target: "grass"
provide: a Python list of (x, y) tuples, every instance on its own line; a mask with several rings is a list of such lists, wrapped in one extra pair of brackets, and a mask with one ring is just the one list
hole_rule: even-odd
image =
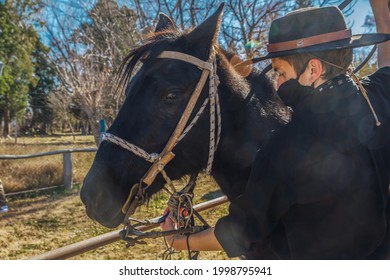
[[(91, 220), (86, 216), (84, 206), (79, 197), (80, 185), (76, 184), (71, 191), (60, 189), (52, 190), (25, 197), (15, 197), (9, 199), (10, 212), (0, 215), (0, 259), (23, 259), (32, 257), (63, 246), (71, 244), (112, 231)], [(53, 156), (53, 159), (40, 158), (33, 160), (0, 162), (1, 168), (0, 172), (6, 191), (10, 191), (9, 186), (14, 184), (14, 190), (20, 190), (28, 188), (42, 187), (62, 178), (62, 156)], [(163, 239), (146, 240), (147, 245), (137, 245), (128, 249), (122, 241), (106, 245), (73, 258), (75, 259), (136, 259), (140, 260), (153, 259), (161, 259), (165, 248)], [(49, 137), (19, 140), (19, 145), (0, 143), (0, 154), (21, 154), (69, 148), (93, 147), (93, 137), (77, 137), (75, 142), (72, 137), (62, 136), (60, 137)], [(155, 217), (161, 215), (166, 207), (168, 196), (164, 192), (155, 196), (147, 206), (143, 206), (137, 210), (136, 217), (141, 219)], [(199, 177), (195, 191), (194, 204), (216, 197), (219, 189), (216, 183), (208, 177)], [(73, 156), (74, 178), (80, 182), (88, 170), (93, 160), (93, 153), (86, 153)], [(212, 225), (221, 217), (227, 213), (227, 204), (202, 213), (203, 217)], [(227, 259), (225, 252), (201, 252), (199, 259)], [(174, 255), (172, 259), (187, 259), (186, 251)], [(184, 182), (175, 182), (177, 187), (181, 186)], [(10, 183), (12, 179), (16, 183)]]
[[(55, 155), (29, 159), (7, 160), (0, 160), (0, 179), (2, 180), (6, 193), (15, 192), (58, 185), (63, 185), (63, 172), (62, 155)], [(63, 135), (54, 137), (40, 137), (22, 138), (18, 139), (18, 145), (11, 142), (4, 142), (0, 144), (0, 156), (5, 154), (12, 155), (29, 154), (64, 149), (92, 147), (96, 147), (92, 136), (76, 136), (76, 140), (73, 140), (72, 136)], [(73, 173), (73, 178), (74, 182), (82, 182), (82, 181), (92, 162), (94, 155), (93, 153), (72, 153)]]

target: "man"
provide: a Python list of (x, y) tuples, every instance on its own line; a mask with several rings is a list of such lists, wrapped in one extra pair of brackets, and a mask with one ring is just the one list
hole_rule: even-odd
[[(187, 244), (193, 250), (217, 250), (223, 248), (230, 257), (294, 259), (381, 259), (390, 257), (390, 204), (389, 200), (390, 154), (390, 66), (390, 42), (378, 44), (378, 64), (380, 69), (360, 83), (349, 70), (352, 59), (352, 48), (384, 42), (390, 39), (390, 20), (387, 0), (371, 0), (378, 32), (388, 34), (368, 34), (361, 36), (351, 36), (341, 11), (334, 7), (314, 8), (298, 10), (272, 22), (269, 35), (268, 55), (263, 59), (271, 58), (273, 68), (278, 74), (277, 83), (278, 93), (282, 99), (294, 112), (291, 122), (275, 134), (255, 160), (252, 173), (244, 194), (231, 202), (228, 216), (221, 218), (212, 229), (185, 237), (175, 236), (166, 239), (176, 249), (187, 249)], [(172, 223), (169, 219), (162, 225), (163, 230), (172, 228)]]

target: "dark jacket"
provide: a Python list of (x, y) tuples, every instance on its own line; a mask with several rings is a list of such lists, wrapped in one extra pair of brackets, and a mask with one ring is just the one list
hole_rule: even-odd
[[(259, 152), (252, 169), (252, 173), (244, 194), (232, 201), (229, 210), (229, 215), (219, 220), (214, 231), (217, 238), (230, 257), (243, 255), (249, 258), (311, 259), (349, 259), (388, 258), (390, 235), (388, 224), (390, 223), (389, 186), (390, 156), (390, 67), (384, 67), (362, 81), (381, 123), (381, 127), (376, 127), (373, 116), (366, 101), (354, 83), (347, 76), (340, 76), (322, 85), (314, 90), (306, 90), (303, 86), (299, 91), (290, 92), (292, 99), (290, 101), (294, 111), (291, 122), (275, 134), (265, 148)], [(295, 81), (289, 81), (282, 85), (286, 91)]]

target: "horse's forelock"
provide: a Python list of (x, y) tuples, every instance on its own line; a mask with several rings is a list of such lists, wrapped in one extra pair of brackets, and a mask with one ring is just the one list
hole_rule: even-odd
[(162, 32), (152, 33), (145, 38), (144, 44), (131, 50), (123, 60), (119, 68), (117, 79), (117, 91), (124, 90), (132, 77), (135, 71), (138, 62), (143, 62), (147, 59), (152, 60), (160, 53), (170, 44), (171, 44), (176, 40), (181, 37), (184, 33), (180, 32), (176, 30), (165, 30)]

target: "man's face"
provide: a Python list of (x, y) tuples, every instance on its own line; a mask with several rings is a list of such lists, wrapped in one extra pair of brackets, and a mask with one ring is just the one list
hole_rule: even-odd
[(295, 79), (297, 78), (297, 74), (294, 68), (286, 61), (278, 58), (274, 58), (273, 60), (272, 58), (272, 66), (274, 70), (278, 75), (277, 80), (277, 89), (285, 82), (291, 79)]

